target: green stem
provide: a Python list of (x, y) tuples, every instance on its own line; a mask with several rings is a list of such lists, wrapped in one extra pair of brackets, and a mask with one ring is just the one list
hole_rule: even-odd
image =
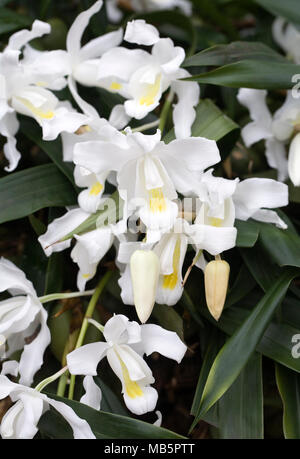
[(142, 132), (149, 129), (153, 128), (159, 125), (160, 124), (160, 120), (157, 120), (150, 123), (145, 124), (139, 127), (132, 129), (132, 132)]
[(84, 296), (90, 296), (94, 294), (95, 290), (90, 290), (88, 291), (81, 292), (61, 293), (55, 293), (39, 297), (39, 301), (42, 303), (50, 302), (55, 300), (62, 299), (66, 299)]
[(167, 119), (172, 103), (174, 97), (174, 93), (171, 89), (166, 99), (161, 113), (159, 125), (159, 128), (162, 134), (164, 134), (163, 133)]
[(69, 374), (68, 370), (67, 372), (66, 372), (60, 376), (60, 377), (57, 390), (57, 395), (63, 397), (64, 397), (65, 391), (67, 385)]
[(53, 375), (45, 379), (38, 384), (34, 389), (40, 392), (48, 385), (60, 377), (60, 376), (68, 370), (67, 366), (66, 366)]
[[(108, 271), (103, 277), (99, 283), (90, 301), (84, 317), (79, 335), (75, 348), (76, 349), (82, 346), (87, 330), (89, 323), (88, 319), (92, 318), (93, 313), (100, 295), (103, 291), (112, 274), (112, 271)], [(70, 380), (68, 399), (72, 400), (74, 395), (75, 381), (75, 375), (71, 375)]]

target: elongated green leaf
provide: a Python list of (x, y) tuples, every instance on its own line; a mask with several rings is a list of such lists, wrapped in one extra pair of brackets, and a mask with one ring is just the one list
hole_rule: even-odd
[(186, 59), (183, 65), (184, 67), (199, 66), (221, 66), (239, 61), (245, 59), (269, 61), (287, 62), (284, 57), (263, 43), (257, 42), (247, 42), (239, 41), (237, 42), (233, 42), (229, 44), (216, 45), (192, 56)]
[(255, 0), (255, 2), (262, 6), (276, 16), (280, 16), (285, 18), (292, 22), (300, 23), (300, 19), (299, 2), (298, 0)]
[(42, 140), (41, 135), (41, 130), (39, 126), (32, 120), (24, 117), (21, 121), (21, 132), (28, 138), (42, 149), (56, 165), (60, 170), (70, 181), (74, 186), (74, 182), (73, 173), (74, 167), (73, 163), (68, 162), (64, 162), (62, 158), (62, 143), (60, 138), (52, 141), (46, 141)]
[(0, 223), (17, 219), (27, 216), (40, 209), (47, 207), (75, 205), (76, 201), (76, 194), (72, 186), (61, 172), (57, 168), (54, 164), (45, 164), (47, 165), (38, 166), (19, 172), (12, 173), (5, 177), (0, 179)]
[(280, 365), (276, 365), (276, 381), (282, 400), (284, 409), (283, 418), (283, 427), (285, 438), (290, 439), (300, 439), (300, 375)]
[[(294, 359), (291, 353), (291, 337), (299, 332), (297, 319), (293, 325), (284, 317), (284, 322), (280, 323), (272, 322), (266, 328), (262, 338), (256, 346), (256, 350), (271, 359), (295, 371), (300, 373), (300, 359)], [(228, 335), (233, 335), (245, 321), (252, 312), (244, 307), (244, 301), (233, 307), (226, 308), (223, 312), (221, 317), (217, 324), (217, 327)], [(214, 320), (210, 315), (206, 308), (201, 308), (201, 314), (212, 323), (216, 324)], [(284, 300), (283, 305), (285, 311), (286, 305)], [(251, 299), (249, 299), (249, 303), (251, 303)]]
[(217, 401), (218, 409), (218, 417), (219, 423), (217, 431), (218, 438), (225, 439), (263, 439), (263, 433), (264, 429), (263, 422), (263, 398), (262, 369), (261, 354), (254, 353), (249, 360), (235, 381), (224, 395)]
[(236, 246), (239, 247), (253, 247), (255, 244), (258, 238), (259, 232), (259, 226), (255, 223), (257, 222), (250, 221), (246, 221), (236, 220), (235, 222), (235, 226), (237, 229), (237, 235)]
[[(218, 141), (231, 132), (235, 130), (238, 134), (239, 126), (222, 112), (210, 99), (202, 99), (196, 109), (196, 118), (192, 127), (192, 136), (198, 137), (204, 137), (213, 140)], [(165, 136), (164, 141), (168, 143), (175, 138), (174, 130), (172, 130)]]
[(240, 60), (242, 61), (232, 63), (204, 73), (187, 78), (185, 80), (217, 85), (235, 88), (239, 88), (243, 87), (247, 88), (266, 89), (289, 89), (293, 87), (295, 83), (292, 82), (293, 75), (300, 73), (300, 65), (282, 63), (274, 61), (271, 63), (266, 61), (256, 60)]
[[(19, 14), (9, 9), (1, 7), (0, 10), (0, 34), (2, 34), (15, 31), (21, 28), (25, 28), (29, 26), (31, 24), (32, 20), (24, 15), (23, 14)], [(7, 3), (8, 2), (4, 2), (3, 4)]]
[(272, 259), (280, 266), (293, 266), (300, 267), (300, 240), (299, 236), (289, 229), (285, 230), (281, 230), (274, 225), (260, 223), (260, 241), (262, 245), (269, 254)]
[(236, 379), (243, 368), (246, 364), (262, 337), (265, 330), (271, 319), (274, 312), (283, 299), (291, 281), (299, 272), (289, 268), (286, 268), (280, 277), (272, 286), (253, 310), (248, 317), (232, 336), (221, 350), (216, 358), (208, 376), (199, 408), (198, 413), (192, 426), (194, 426), (208, 409), (224, 394)]
[[(118, 438), (127, 439), (138, 439), (142, 438), (147, 439), (180, 439), (185, 438), (175, 433), (163, 428), (158, 427), (148, 423), (127, 417), (95, 410), (83, 404), (50, 394), (47, 395), (56, 400), (61, 401), (70, 406), (76, 413), (80, 417), (84, 419), (88, 422), (96, 437), (101, 438), (114, 439)], [(49, 433), (54, 438), (70, 438), (70, 429), (66, 429), (62, 430), (62, 425), (57, 426), (50, 421), (47, 414), (41, 420), (39, 424), (40, 430), (45, 434)]]

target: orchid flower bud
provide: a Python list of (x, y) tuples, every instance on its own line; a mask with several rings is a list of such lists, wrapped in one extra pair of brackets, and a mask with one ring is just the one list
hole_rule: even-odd
[(215, 320), (219, 320), (225, 303), (226, 296), (228, 285), (229, 278), (230, 268), (229, 264), (225, 261), (220, 259), (221, 260), (215, 260), (208, 263), (205, 269), (204, 278), (205, 276), (205, 288), (206, 300), (208, 308), (211, 314)]
[(148, 319), (153, 309), (155, 301), (158, 282), (160, 269), (160, 264), (158, 256), (153, 251), (141, 250), (136, 250), (131, 257), (130, 262), (131, 277), (133, 290), (134, 302), (137, 314), (141, 322), (145, 323)]
[(293, 139), (290, 145), (288, 161), (288, 168), (289, 176), (295, 187), (296, 186), (300, 186), (300, 133), (298, 133)]

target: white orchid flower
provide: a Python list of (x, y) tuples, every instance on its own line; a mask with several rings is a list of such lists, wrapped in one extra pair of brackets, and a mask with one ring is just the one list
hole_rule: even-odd
[(151, 242), (159, 239), (161, 231), (165, 232), (173, 226), (178, 213), (178, 206), (174, 201), (177, 197), (177, 191), (184, 194), (188, 194), (198, 187), (198, 182), (194, 172), (203, 170), (221, 160), (216, 142), (204, 138), (196, 137), (172, 141), (168, 144), (160, 141), (161, 135), (159, 129), (155, 135), (144, 135), (138, 132), (133, 133), (128, 128), (126, 132), (127, 147), (123, 148), (113, 143), (98, 141), (81, 142), (74, 147), (74, 163), (87, 169), (95, 174), (100, 174), (109, 170), (117, 172), (117, 180), (119, 193), (121, 197), (130, 207), (139, 209), (139, 216), (147, 228), (147, 241)]
[(283, 18), (277, 17), (272, 25), (273, 37), (276, 43), (284, 50), (288, 57), (290, 57), (294, 60), (296, 64), (300, 64), (300, 32), (293, 25), (289, 23)]
[[(71, 259), (78, 265), (79, 269), (77, 277), (77, 284), (79, 291), (84, 291), (85, 284), (94, 277), (99, 263), (112, 246), (115, 236), (119, 238), (126, 229), (125, 220), (121, 219), (118, 223), (107, 225), (81, 235), (74, 235), (76, 242), (71, 252)], [(49, 256), (54, 252), (62, 251), (70, 247), (71, 243), (71, 239), (61, 242), (57, 242), (85, 221), (91, 214), (86, 212), (79, 208), (75, 208), (68, 211), (61, 217), (54, 220), (49, 224), (46, 232), (37, 239), (39, 241), (46, 255)], [(102, 198), (101, 204), (105, 202), (106, 198)]]
[[(9, 355), (18, 349), (23, 349), (20, 360), (20, 366), (19, 371), (21, 376), (20, 381), (23, 384), (30, 385), (36, 372), (41, 366), (43, 362), (43, 355), (46, 348), (50, 342), (50, 334), (47, 324), (47, 313), (40, 302), (32, 284), (25, 276), (24, 273), (11, 262), (1, 257), (0, 262), (0, 291), (7, 291), (14, 296), (0, 302), (0, 334), (4, 336), (7, 342)], [(25, 340), (29, 338), (35, 333), (40, 325), (40, 329), (35, 337), (28, 345)]]
[(155, 409), (158, 396), (157, 391), (149, 385), (155, 383), (151, 370), (143, 358), (144, 354), (149, 355), (153, 352), (158, 352), (167, 357), (175, 360), (179, 363), (182, 359), (187, 349), (185, 345), (179, 338), (176, 333), (168, 331), (157, 325), (149, 324), (140, 326), (137, 322), (131, 322), (123, 315), (115, 315), (105, 325), (103, 333), (106, 342), (91, 343), (81, 347), (67, 355), (67, 364), (71, 374), (97, 375), (97, 364), (106, 356), (112, 369), (121, 381), (124, 400), (128, 409), (139, 416)]
[(82, 47), (81, 44), (81, 38), (92, 16), (98, 12), (99, 12), (103, 4), (103, 0), (98, 0), (89, 9), (79, 14), (69, 30), (67, 37), (67, 51), (70, 62), (72, 75), (74, 79), (83, 85), (88, 86), (97, 86), (98, 76), (99, 57), (111, 48), (118, 46), (123, 41), (123, 33), (122, 29), (105, 34), (92, 40)]
[[(190, 76), (188, 72), (180, 67), (185, 57), (185, 53), (183, 48), (175, 46), (172, 40), (168, 38), (160, 39), (158, 29), (142, 20), (128, 22), (124, 39), (130, 43), (136, 43), (140, 45), (152, 46), (152, 53), (138, 49), (131, 50), (121, 47), (114, 48), (104, 54), (100, 60), (98, 73), (99, 83), (112, 92), (117, 92), (127, 99), (124, 105), (124, 110), (127, 116), (124, 120), (124, 124), (118, 128), (125, 126), (130, 118), (142, 119), (159, 105), (163, 93), (169, 88), (176, 93), (178, 101), (174, 108), (173, 115), (175, 132), (177, 139), (191, 136), (191, 127), (195, 118), (195, 112), (194, 107), (198, 104), (200, 92), (198, 83), (193, 82), (179, 81), (183, 78)], [(118, 104), (112, 112), (111, 119), (113, 119), (115, 110), (121, 111)]]
[(62, 415), (72, 428), (75, 439), (94, 439), (95, 437), (88, 423), (82, 419), (68, 406), (62, 402), (54, 400), (34, 389), (23, 385), (14, 383), (5, 376), (0, 374), (0, 400), (9, 396), (14, 404), (4, 415), (1, 422), (0, 431), (2, 439), (32, 439), (38, 431), (37, 425), (41, 417), (51, 406)]
[(258, 221), (270, 223), (274, 223), (278, 228), (285, 229), (287, 228), (286, 223), (280, 218), (276, 212), (268, 209), (283, 207), (288, 205), (288, 186), (284, 184), (271, 179), (257, 178), (249, 178), (237, 184), (236, 190), (233, 196), (233, 200), (235, 208), (236, 218), (243, 220), (247, 220), (251, 218)]
[[(264, 90), (258, 90), (243, 88), (239, 91), (238, 98), (239, 102), (248, 108), (252, 121), (243, 128), (242, 136), (247, 147), (263, 139), (266, 139), (266, 156), (269, 166), (278, 170), (278, 180), (283, 181), (289, 176), (295, 186), (300, 186), (300, 170), (298, 166), (300, 159), (300, 150), (296, 139), (300, 138), (299, 130), (300, 120), (300, 100), (293, 97), (292, 91), (288, 91), (286, 99), (283, 105), (272, 116), (266, 104), (266, 98), (267, 92)], [(287, 152), (286, 145), (290, 143), (287, 161)]]
[(8, 138), (4, 148), (4, 153), (10, 164), (5, 170), (12, 171), (17, 167), (20, 155), (16, 148), (16, 141), (15, 136), (19, 127), (15, 112), (34, 118), (42, 128), (44, 140), (54, 140), (62, 131), (73, 132), (86, 122), (86, 117), (70, 108), (69, 103), (62, 103), (49, 89), (59, 90), (66, 85), (64, 78), (69, 69), (63, 58), (63, 51), (57, 51), (42, 53), (26, 46), (24, 53), (24, 58), (20, 60), (21, 50), (30, 40), (50, 32), (49, 24), (36, 20), (33, 24), (31, 31), (23, 30), (11, 35), (7, 46), (0, 55), (0, 133)]

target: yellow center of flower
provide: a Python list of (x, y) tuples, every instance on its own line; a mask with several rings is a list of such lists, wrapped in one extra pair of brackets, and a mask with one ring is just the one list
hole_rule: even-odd
[(218, 218), (210, 217), (209, 219), (209, 223), (211, 226), (220, 227), (222, 223), (222, 219)]
[(166, 211), (166, 202), (161, 188), (156, 188), (149, 191), (150, 199), (150, 211), (153, 213), (162, 212)]
[(49, 111), (45, 112), (40, 109), (36, 107), (26, 99), (20, 97), (18, 98), (25, 106), (25, 107), (29, 109), (33, 114), (34, 115), (40, 118), (47, 119), (51, 119), (54, 117), (54, 113), (53, 111)]
[(147, 84), (146, 86), (145, 94), (141, 97), (139, 101), (140, 105), (144, 105), (149, 106), (154, 104), (155, 103), (155, 99), (160, 89), (160, 87), (161, 75), (158, 75), (155, 80), (154, 84)]
[(173, 255), (173, 272), (169, 275), (164, 275), (163, 278), (163, 288), (166, 289), (174, 290), (177, 284), (179, 276), (178, 267), (179, 269), (180, 253), (180, 239), (177, 239)]
[(100, 182), (96, 182), (92, 187), (89, 193), (91, 195), (96, 196), (103, 190), (103, 186)]
[(112, 82), (110, 86), (110, 89), (113, 90), (119, 90), (123, 87), (122, 86), (120, 83), (116, 82)]
[(90, 276), (90, 274), (84, 274), (81, 276), (85, 279), (88, 279)]
[(141, 388), (136, 381), (132, 381), (129, 374), (128, 370), (124, 363), (119, 356), (118, 356), (121, 366), (123, 376), (125, 385), (125, 389), (128, 396), (133, 399), (137, 397), (143, 396), (143, 392)]

